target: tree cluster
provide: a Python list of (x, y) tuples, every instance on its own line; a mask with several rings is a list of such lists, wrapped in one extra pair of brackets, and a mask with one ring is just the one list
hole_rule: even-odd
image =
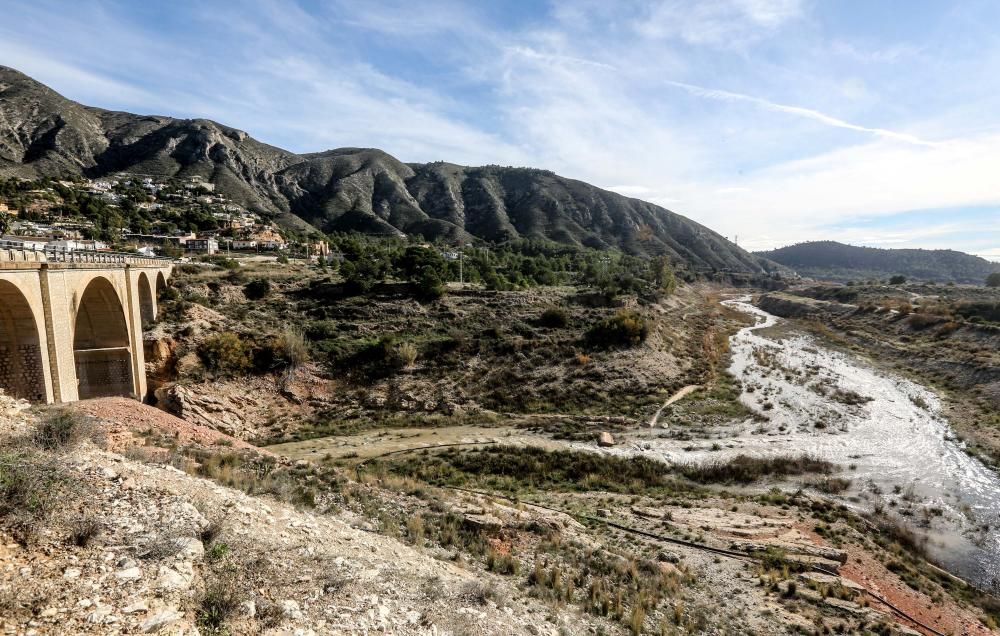
[(461, 281), (481, 285), (490, 290), (506, 291), (553, 285), (579, 285), (596, 289), (610, 298), (625, 293), (655, 297), (672, 294), (676, 287), (676, 278), (669, 257), (659, 257), (651, 259), (631, 256), (615, 251), (603, 251), (536, 240), (522, 240), (499, 244), (480, 243), (461, 247), (420, 243), (402, 238), (379, 238), (356, 234), (337, 234), (330, 237), (331, 249), (342, 256), (340, 271), (353, 293), (364, 293), (380, 282), (390, 280), (409, 281), (420, 295), (432, 299), (440, 296), (447, 281)]

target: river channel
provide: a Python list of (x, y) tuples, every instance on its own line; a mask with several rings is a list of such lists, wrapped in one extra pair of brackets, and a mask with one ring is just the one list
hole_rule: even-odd
[(851, 480), (852, 487), (839, 498), (859, 511), (882, 508), (928, 537), (928, 549), (935, 560), (954, 573), (982, 585), (996, 584), (1000, 577), (1000, 476), (966, 452), (942, 415), (940, 397), (923, 386), (880, 369), (869, 361), (825, 347), (814, 338), (791, 330), (773, 328), (784, 321), (752, 305), (747, 297), (726, 301), (730, 306), (753, 316), (757, 324), (742, 329), (731, 338), (732, 361), (729, 371), (742, 385), (741, 401), (758, 415), (726, 430), (722, 437), (696, 444), (661, 438), (644, 446), (671, 463), (722, 460), (742, 453), (757, 456), (807, 453), (838, 464), (841, 476)]

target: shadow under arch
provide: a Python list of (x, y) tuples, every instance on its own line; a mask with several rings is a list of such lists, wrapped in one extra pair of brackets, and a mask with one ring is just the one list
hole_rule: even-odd
[(160, 272), (157, 272), (156, 279), (156, 288), (155, 290), (157, 299), (161, 298), (163, 293), (167, 290), (168, 286), (165, 276), (161, 270)]
[(11, 396), (37, 402), (46, 402), (45, 378), (38, 324), (26, 296), (10, 281), (0, 281), (0, 386)]
[(156, 312), (154, 302), (152, 289), (149, 282), (149, 279), (145, 272), (140, 272), (138, 278), (137, 282), (141, 324), (143, 328), (153, 323), (156, 317)]
[(106, 278), (97, 277), (88, 284), (80, 300), (75, 319), (73, 347), (80, 399), (109, 396), (131, 396), (135, 393), (132, 372), (132, 354), (130, 349), (128, 327), (123, 306), (114, 287)]

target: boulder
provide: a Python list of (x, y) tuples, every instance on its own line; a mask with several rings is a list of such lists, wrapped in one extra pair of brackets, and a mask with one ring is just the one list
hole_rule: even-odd
[(610, 447), (615, 445), (615, 441), (613, 437), (610, 432), (604, 431), (600, 433), (598, 441), (598, 445), (602, 447)]

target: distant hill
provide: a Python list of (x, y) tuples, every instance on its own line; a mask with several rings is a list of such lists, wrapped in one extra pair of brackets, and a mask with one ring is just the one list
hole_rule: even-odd
[(803, 242), (775, 250), (758, 252), (754, 254), (791, 268), (803, 276), (824, 280), (843, 282), (854, 280), (885, 279), (894, 275), (902, 275), (913, 280), (982, 284), (990, 273), (1000, 271), (1000, 263), (993, 263), (982, 258), (954, 250), (886, 249), (853, 246), (831, 241)]
[(407, 164), (378, 149), (345, 148), (300, 155), (256, 141), (245, 132), (203, 119), (186, 120), (109, 111), (77, 104), (16, 70), (0, 66), (0, 175), (32, 178), (77, 175), (93, 178), (129, 174), (168, 178), (202, 177), (215, 185), (216, 191), (253, 210), (274, 213), (283, 224), (326, 231), (351, 230), (371, 233), (420, 235), (428, 239), (478, 238), (489, 241), (534, 238), (597, 248), (613, 247), (637, 255), (666, 255), (690, 269), (760, 273), (767, 264), (706, 227), (666, 209), (542, 170), (494, 166), (468, 167), (445, 163)]

